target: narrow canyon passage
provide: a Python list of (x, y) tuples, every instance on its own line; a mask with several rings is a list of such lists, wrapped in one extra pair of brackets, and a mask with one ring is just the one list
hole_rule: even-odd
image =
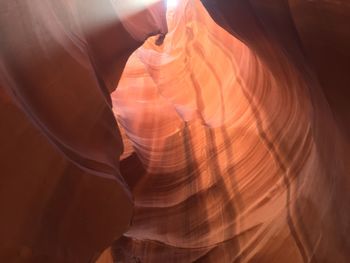
[(246, 1), (196, 0), (126, 2), (89, 0), (0, 1), (0, 114), (2, 122), (0, 133), (0, 159), (1, 169), (0, 200), (0, 262), (111, 263), (116, 262), (267, 262), (349, 262), (350, 250), (349, 128), (350, 111), (347, 105), (350, 64), (350, 6), (344, 1), (316, 1), (305, 3), (299, 0)]
[[(175, 10), (168, 10), (168, 33), (163, 45), (159, 47), (155, 44), (155, 39), (150, 39), (130, 57), (116, 91), (112, 95), (114, 110), (120, 125), (125, 130), (125, 144), (131, 144), (146, 170), (133, 188), (135, 211), (132, 225), (121, 240), (114, 244), (115, 258), (129, 261), (136, 257), (142, 262), (216, 262), (218, 256), (221, 262), (305, 262), (317, 260), (317, 254), (321, 254), (321, 263), (327, 250), (339, 255), (338, 261), (342, 261), (336, 230), (322, 225), (333, 225), (331, 196), (333, 190), (330, 184), (336, 175), (343, 172), (341, 167), (332, 167), (330, 171), (327, 166), (337, 162), (333, 156), (341, 156), (341, 150), (334, 145), (320, 145), (318, 140), (324, 140), (325, 133), (318, 134), (321, 127), (316, 120), (324, 109), (323, 124), (335, 125), (326, 102), (313, 94), (317, 89), (318, 83), (305, 73), (278, 48), (264, 54), (267, 59), (279, 59), (270, 63), (259, 57), (258, 53), (217, 25), (199, 1), (181, 1)], [(335, 143), (340, 143), (340, 137), (334, 129), (331, 133)], [(326, 164), (320, 151), (328, 151)], [(278, 63), (283, 70), (274, 68), (273, 63)], [(135, 176), (141, 172), (135, 169)]]

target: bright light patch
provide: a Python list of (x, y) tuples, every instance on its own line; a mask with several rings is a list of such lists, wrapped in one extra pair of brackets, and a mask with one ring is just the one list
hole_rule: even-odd
[(178, 2), (178, 0), (167, 0), (167, 7), (170, 8), (175, 8), (177, 6)]

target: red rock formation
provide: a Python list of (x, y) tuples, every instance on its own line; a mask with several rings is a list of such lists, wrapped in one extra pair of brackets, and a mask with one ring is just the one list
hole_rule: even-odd
[(128, 57), (141, 43), (133, 39), (124, 28), (109, 1), (1, 1), (0, 6), (0, 39), (1, 135), (1, 177), (0, 262), (88, 262), (100, 254), (113, 240), (121, 235), (129, 226), (132, 213), (132, 197), (127, 185), (119, 172), (119, 157), (123, 149), (121, 137), (111, 109), (109, 91), (114, 89)]
[[(131, 57), (117, 89), (112, 95), (116, 113), (143, 164), (148, 170), (134, 187), (135, 211), (132, 226), (122, 239), (115, 244), (116, 257), (128, 261), (135, 257), (142, 262), (213, 262), (221, 255), (220, 262), (306, 262), (314, 259), (323, 262), (345, 262), (340, 233), (330, 226), (336, 224), (331, 199), (330, 181), (344, 172), (338, 163), (341, 151), (334, 143), (342, 142), (320, 88), (318, 82), (305, 59), (292, 22), (284, 17), (279, 26), (288, 29), (284, 33), (280, 28), (271, 26), (265, 32), (264, 27), (269, 24), (255, 15), (255, 10), (263, 8), (238, 1), (236, 7), (226, 2), (209, 10), (216, 21), (246, 43), (242, 42), (217, 26), (211, 19), (199, 1), (183, 1), (177, 10), (169, 15), (169, 32), (163, 46), (159, 48), (150, 40)], [(237, 15), (226, 16), (225, 10), (232, 10), (237, 7)], [(322, 142), (326, 136), (333, 136), (331, 145)], [(326, 122), (332, 129), (323, 128)], [(315, 193), (315, 187), (319, 190), (322, 194)]]
[[(347, 102), (350, 47), (350, 9), (345, 1), (316, 1), (282, 0), (260, 1), (182, 0), (176, 8), (168, 11), (168, 33), (162, 45), (152, 36), (135, 53), (131, 54), (141, 43), (129, 36), (131, 28), (123, 19), (124, 28), (109, 1), (47, 1), (26, 1), (0, 4), (0, 57), (0, 113), (3, 121), (0, 131), (1, 176), (0, 195), (0, 262), (91, 262), (116, 239), (96, 262), (292, 262), (347, 262), (349, 257), (349, 188), (347, 160), (349, 127)], [(142, 21), (147, 12), (137, 14), (137, 21)], [(149, 33), (160, 32), (153, 23)], [(122, 156), (122, 139), (126, 150)]]

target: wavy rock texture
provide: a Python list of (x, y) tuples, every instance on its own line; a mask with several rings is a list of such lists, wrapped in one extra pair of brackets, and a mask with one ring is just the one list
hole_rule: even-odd
[[(123, 26), (110, 1), (80, 0), (0, 1), (0, 172), (0, 262), (93, 263), (105, 248), (97, 263), (122, 262), (277, 262), (348, 262), (350, 257), (349, 168), (349, 113), (347, 99), (349, 83), (350, 9), (347, 1), (255, 0), (182, 0), (176, 8), (168, 11), (168, 33), (162, 46), (154, 36), (143, 44), (134, 40)], [(150, 33), (159, 32), (158, 28), (150, 28)]]
[[(241, 32), (230, 25), (230, 19), (220, 9), (220, 2), (213, 8), (207, 7), (211, 14), (227, 31), (216, 25), (200, 1), (181, 1), (180, 5), (168, 14), (169, 31), (163, 46), (157, 47), (152, 39), (147, 42), (130, 57), (117, 89), (112, 95), (114, 111), (127, 136), (146, 170), (135, 170), (133, 174), (144, 173), (132, 184), (135, 204), (135, 210), (131, 228), (113, 246), (112, 253), (117, 261), (130, 262), (346, 262), (348, 256), (345, 251), (346, 242), (341, 236), (341, 229), (336, 226), (339, 218), (334, 216), (335, 178), (345, 174), (342, 165), (342, 153), (339, 144), (342, 140), (317, 80), (304, 59), (294, 30), (278, 35), (273, 30), (266, 35), (254, 16), (254, 6), (243, 4), (239, 7), (241, 12), (249, 11), (252, 18), (243, 14), (240, 21), (253, 33)], [(229, 31), (241, 38), (246, 44), (232, 36)], [(223, 4), (227, 10), (233, 10), (228, 4)], [(132, 176), (133, 172), (129, 170), (125, 177)]]
[[(96, 258), (112, 241), (126, 231), (130, 223), (133, 205), (130, 190), (119, 172), (119, 157), (123, 150), (122, 140), (111, 108), (109, 91), (114, 89), (129, 55), (143, 43), (134, 40), (122, 26), (110, 1), (41, 1), (0, 1), (0, 167), (1, 180), (0, 187), (0, 262), (51, 262), (64, 263), (89, 262)], [(150, 34), (158, 28), (150, 28)]]

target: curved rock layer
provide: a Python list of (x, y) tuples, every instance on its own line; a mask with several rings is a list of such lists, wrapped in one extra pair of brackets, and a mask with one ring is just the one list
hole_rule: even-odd
[[(123, 150), (122, 140), (111, 107), (109, 91), (115, 88), (129, 55), (143, 43), (133, 39), (123, 26), (110, 1), (50, 0), (26, 1), (0, 1), (0, 176), (0, 262), (72, 262), (89, 262), (96, 258), (112, 241), (126, 231), (130, 223), (133, 206), (132, 197), (129, 189), (119, 170), (119, 157)], [(145, 22), (148, 35), (158, 30)], [(138, 17), (143, 20), (148, 13), (145, 9)]]
[[(209, 15), (200, 1), (181, 1), (178, 7), (168, 13), (168, 34), (163, 45), (159, 48), (151, 38), (130, 57), (117, 89), (112, 95), (114, 111), (127, 136), (124, 141), (132, 144), (143, 165), (146, 169), (133, 185), (135, 208), (132, 225), (123, 238), (116, 242), (112, 250), (115, 260), (125, 262), (214, 262), (346, 262), (347, 257), (344, 240), (341, 236), (341, 227), (337, 227), (339, 217), (334, 215), (335, 185), (338, 176), (345, 175), (342, 164), (341, 138), (318, 83), (298, 48), (293, 50), (293, 44), (283, 45), (283, 40), (267, 34), (258, 26), (246, 24), (252, 29), (255, 43), (250, 45), (250, 34), (242, 35), (229, 26), (229, 21), (217, 6)], [(212, 20), (213, 16), (227, 31), (220, 27)], [(125, 177), (132, 176), (133, 171), (128, 171)], [(246, 44), (232, 35), (240, 37)], [(141, 172), (135, 169), (134, 175)]]
[[(101, 252), (108, 247), (97, 262), (291, 262), (347, 262), (350, 257), (349, 168), (349, 119), (347, 98), (349, 82), (350, 7), (346, 0), (331, 1), (271, 0), (267, 1), (245, 0), (182, 0), (177, 7), (168, 11), (168, 33), (162, 45), (163, 35), (149, 38), (135, 53), (145, 36), (166, 32), (164, 2), (150, 12), (137, 6), (139, 13), (123, 18), (119, 3), (106, 0), (24, 0), (20, 1), (0, 1), (0, 258), (0, 262), (53, 263), (77, 263), (94, 262)], [(130, 11), (128, 4), (139, 3), (135, 0), (122, 2), (122, 6)]]

